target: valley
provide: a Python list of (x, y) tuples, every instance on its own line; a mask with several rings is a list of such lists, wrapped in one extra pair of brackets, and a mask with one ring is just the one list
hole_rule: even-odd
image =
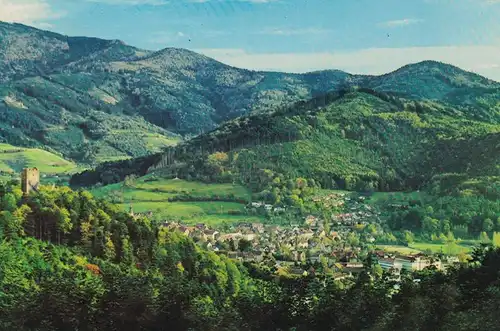
[[(255, 251), (269, 250), (281, 256), (287, 252), (289, 260), (293, 261), (292, 254), (298, 250), (302, 252), (316, 252), (318, 259), (326, 254), (330, 255), (335, 248), (344, 245), (342, 251), (346, 251), (346, 245), (354, 243), (353, 249), (360, 245), (366, 249), (366, 244), (373, 249), (379, 249), (388, 253), (411, 254), (421, 253), (454, 256), (469, 253), (473, 246), (481, 242), (479, 236), (468, 234), (459, 226), (451, 230), (458, 236), (465, 236), (457, 239), (440, 236), (431, 237), (431, 233), (425, 233), (426, 229), (421, 229), (422, 236), (409, 240), (404, 237), (395, 237), (385, 225), (395, 214), (392, 206), (397, 203), (399, 208), (404, 208), (405, 204), (418, 202), (423, 208), (428, 206), (427, 200), (438, 198), (422, 192), (402, 193), (397, 192), (364, 194), (360, 195), (354, 192), (334, 190), (318, 190), (308, 198), (310, 214), (298, 213), (291, 207), (278, 207), (262, 202), (252, 202), (252, 193), (242, 186), (231, 184), (208, 184), (178, 179), (162, 179), (153, 174), (138, 178), (128, 178), (122, 183), (95, 188), (92, 192), (96, 198), (104, 197), (135, 217), (145, 217), (166, 224), (175, 224), (190, 236), (204, 236), (204, 232), (217, 231), (220, 236), (236, 236), (234, 240), (239, 240), (241, 235), (249, 237)], [(279, 235), (280, 231), (289, 231), (294, 228), (304, 232), (305, 242), (291, 240), (290, 234)], [(209, 250), (221, 250), (222, 242), (205, 239), (201, 243), (204, 248), (209, 243)], [(262, 240), (262, 236), (273, 235), (282, 238), (276, 241)], [(264, 224), (261, 230), (256, 224)]]
[(170, 47), (155, 51), (136, 48), (118, 40), (65, 36), (24, 25), (0, 23), (0, 330), (152, 330), (292, 330), (301, 331), (356, 330), (371, 331), (402, 330), (476, 331), (483, 321), (490, 331), (499, 325), (490, 312), (498, 309), (500, 260), (500, 83), (445, 63), (423, 60), (382, 75), (357, 75), (334, 69), (299, 74), (239, 69), (186, 49)]
[[(379, 217), (369, 216), (363, 222), (375, 225), (373, 241), (381, 245), (413, 247), (431, 254), (443, 252), (453, 255), (465, 253), (470, 247), (462, 243), (491, 242), (495, 231), (500, 231), (498, 185), (500, 157), (498, 125), (474, 120), (474, 113), (464, 113), (462, 118), (451, 116), (457, 110), (436, 103), (416, 102), (370, 90), (355, 90), (334, 93), (267, 114), (251, 115), (228, 122), (216, 130), (199, 136), (159, 154), (123, 163), (109, 163), (73, 176), (70, 182), (72, 186), (119, 182), (128, 176), (153, 176), (202, 182), (209, 185), (237, 183), (249, 189), (249, 201), (287, 210), (286, 217), (265, 212), (266, 223), (305, 226), (304, 219), (310, 215), (318, 217), (322, 226), (334, 227), (333, 222), (338, 215), (350, 215), (357, 207), (324, 199), (339, 190), (364, 197), (366, 205), (380, 213)], [(358, 236), (363, 234), (362, 226), (354, 234)], [(161, 216), (170, 216), (168, 211)]]

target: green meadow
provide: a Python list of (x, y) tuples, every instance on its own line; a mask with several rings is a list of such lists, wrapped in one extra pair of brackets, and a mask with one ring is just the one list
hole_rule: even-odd
[(21, 172), (23, 168), (30, 167), (37, 167), (42, 174), (51, 175), (68, 173), (77, 169), (77, 165), (75, 163), (68, 161), (57, 155), (41, 149), (36, 149), (17, 147), (7, 144), (0, 144), (0, 172), (7, 173), (17, 173)]
[(436, 243), (414, 243), (410, 245), (413, 248), (423, 251), (429, 250), (435, 253), (441, 253), (439, 252), (448, 253), (451, 248), (451, 252), (456, 254), (461, 253), (468, 253), (473, 249), (469, 246), (468, 246), (457, 244), (452, 245), (450, 249), (450, 246), (446, 244)]
[(468, 253), (472, 250), (471, 246), (456, 244), (450, 244), (452, 245), (437, 243), (430, 243), (416, 242), (414, 243), (408, 245), (410, 246), (390, 245), (377, 245), (377, 248), (384, 250), (388, 252), (406, 254), (411, 254), (423, 252), (428, 251), (435, 253), (442, 253), (450, 255), (457, 255), (463, 253)]
[[(214, 226), (224, 223), (247, 221), (263, 221), (262, 217), (247, 214), (243, 201), (250, 201), (251, 193), (245, 188), (239, 185), (227, 184), (210, 184), (174, 179), (157, 179), (151, 176), (146, 176), (135, 180), (128, 184), (118, 183), (94, 189), (92, 193), (97, 197), (106, 197), (118, 203), (125, 210), (131, 209), (136, 213), (153, 212), (153, 219), (160, 220), (179, 220), (187, 224), (197, 223), (201, 222)], [(233, 197), (234, 201), (214, 201), (216, 196), (223, 197)], [(170, 201), (168, 200), (181, 197), (189, 201)], [(188, 194), (194, 201), (185, 198)]]
[(377, 249), (378, 248), (387, 252), (392, 253), (409, 254), (413, 254), (421, 252), (420, 250), (414, 249), (410, 247), (405, 246), (393, 245), (377, 245)]

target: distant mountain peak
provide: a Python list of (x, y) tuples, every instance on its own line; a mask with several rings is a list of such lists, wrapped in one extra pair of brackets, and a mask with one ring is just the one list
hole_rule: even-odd
[(453, 65), (433, 60), (428, 60), (406, 65), (396, 70), (380, 76), (357, 77), (360, 85), (381, 91), (400, 93), (409, 98), (415, 99), (430, 99), (451, 101), (450, 97), (455, 98), (454, 94), (465, 89), (482, 89), (484, 90), (500, 88), (500, 84), (494, 81), (472, 72), (467, 71)]
[(457, 66), (447, 63), (434, 60), (425, 60), (419, 62), (408, 64), (394, 71), (389, 73), (381, 76), (386, 76), (401, 73), (410, 72), (413, 74), (421, 74), (423, 75), (431, 73), (434, 74), (438, 73), (438, 71), (429, 72), (429, 70), (438, 70), (443, 74), (452, 75), (456, 75), (458, 74), (468, 76), (470, 79), (482, 84), (495, 84), (496, 82), (492, 80), (470, 71), (465, 70)]
[(433, 60), (425, 60), (421, 61), (407, 64), (397, 69), (380, 76), (386, 76), (411, 71), (413, 72), (418, 71), (422, 71), (422, 73), (430, 69), (456, 70), (460, 70), (465, 72), (465, 71), (453, 65), (446, 63)]
[[(116, 39), (108, 40), (92, 37), (69, 37), (19, 24), (0, 23), (0, 101), (6, 96), (18, 101), (26, 107), (21, 113), (19, 108), (0, 103), (0, 138), (17, 145), (21, 141), (36, 141), (64, 153), (82, 151), (75, 159), (87, 160), (92, 153), (108, 154), (109, 150), (99, 151), (96, 145), (131, 155), (145, 155), (150, 149), (135, 144), (136, 136), (130, 141), (121, 141), (113, 138), (112, 132), (123, 132), (125, 124), (115, 127), (115, 123), (129, 123), (130, 115), (143, 121), (142, 130), (167, 130), (188, 137), (212, 130), (227, 121), (249, 113), (258, 114), (271, 112), (317, 96), (319, 105), (327, 92), (349, 90), (356, 87), (372, 90), (415, 101), (432, 100), (464, 109), (458, 110), (457, 117), (467, 113), (479, 114), (478, 118), (493, 124), (496, 119), (499, 85), (483, 77), (437, 61), (424, 61), (408, 65), (388, 74), (380, 76), (353, 75), (339, 70), (321, 70), (302, 74), (277, 72), (255, 71), (236, 68), (190, 50), (170, 47), (155, 51), (141, 50)], [(67, 139), (73, 139), (71, 148), (59, 144)], [(153, 139), (145, 134), (144, 139)]]
[(191, 60), (196, 59), (197, 61), (210, 62), (219, 62), (214, 59), (208, 57), (202, 54), (192, 51), (188, 49), (173, 47), (167, 47), (160, 50), (151, 53), (146, 59), (172, 58), (178, 58), (185, 57), (186, 60), (190, 59)]

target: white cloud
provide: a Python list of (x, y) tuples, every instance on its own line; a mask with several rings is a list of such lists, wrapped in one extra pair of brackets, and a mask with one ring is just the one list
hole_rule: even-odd
[(49, 30), (54, 28), (54, 25), (50, 23), (45, 22), (42, 22), (38, 23), (33, 23), (33, 26), (40, 29), (45, 30)]
[(192, 3), (199, 3), (218, 2), (230, 2), (228, 1), (237, 2), (244, 2), (256, 4), (265, 4), (267, 3), (278, 2), (282, 0), (176, 0), (179, 1), (186, 1)]
[(141, 5), (145, 5), (160, 6), (165, 5), (169, 3), (169, 1), (165, 0), (86, 0), (87, 2), (100, 3), (114, 5), (129, 5), (134, 6)]
[(172, 44), (181, 40), (189, 40), (195, 38), (202, 39), (217, 38), (221, 36), (229, 34), (229, 31), (213, 30), (207, 29), (203, 29), (190, 33), (179, 31), (178, 32), (172, 31), (159, 31), (152, 33), (150, 38), (147, 40), (149, 43), (159, 45), (160, 47), (164, 47), (171, 46)]
[(342, 52), (306, 53), (249, 53), (242, 49), (201, 49), (196, 51), (210, 57), (233, 66), (256, 70), (264, 70), (294, 72), (298, 73), (326, 69), (340, 69), (351, 73), (366, 74), (381, 74), (389, 72), (407, 64), (419, 62), (425, 60), (435, 60), (455, 65), (463, 69), (475, 72), (500, 82), (500, 45), (498, 46), (458, 46), (394, 48), (376, 48)]
[(238, 0), (243, 2), (260, 3), (267, 3), (280, 1), (278, 0)]
[(158, 44), (162, 46), (160, 47), (166, 46), (180, 40), (181, 39), (189, 39), (189, 38), (185, 33), (181, 31), (175, 32), (169, 32), (159, 31), (161, 32), (156, 32), (152, 34), (151, 39), (150, 37), (148, 41), (153, 44)]
[(311, 35), (326, 34), (332, 31), (330, 30), (318, 28), (303, 28), (299, 29), (293, 28), (269, 28), (263, 30), (259, 32), (260, 34), (273, 35), (289, 36), (304, 35)]
[(500, 4), (500, 0), (422, 0), (426, 3), (433, 4), (441, 4), (450, 5), (463, 4), (463, 3), (472, 5), (481, 6), (488, 6), (493, 5)]
[(45, 0), (0, 0), (0, 21), (21, 23), (33, 25), (41, 27), (46, 24), (45, 20), (53, 19), (61, 16), (65, 13), (59, 12), (55, 12)]
[(405, 18), (407, 19), (394, 20), (380, 23), (379, 25), (382, 26), (394, 28), (395, 27), (399, 27), (411, 25), (423, 22), (423, 20), (419, 19), (415, 19)]
[(258, 4), (274, 2), (281, 1), (279, 0), (84, 0), (88, 2), (99, 3), (114, 5), (129, 5), (133, 6), (144, 5), (160, 6), (169, 4), (174, 2), (181, 3), (205, 3), (218, 1), (219, 2), (233, 1), (246, 2)]

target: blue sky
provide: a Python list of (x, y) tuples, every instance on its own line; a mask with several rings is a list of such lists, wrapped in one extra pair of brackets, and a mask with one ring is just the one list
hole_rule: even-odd
[(22, 22), (69, 35), (82, 35), (121, 40), (138, 47), (155, 50), (167, 47), (179, 47), (191, 49), (232, 65), (253, 69), (276, 70), (299, 72), (322, 69), (340, 69), (355, 73), (383, 73), (408, 63), (431, 59), (447, 62), (500, 81), (500, 0), (0, 0), (0, 20)]

